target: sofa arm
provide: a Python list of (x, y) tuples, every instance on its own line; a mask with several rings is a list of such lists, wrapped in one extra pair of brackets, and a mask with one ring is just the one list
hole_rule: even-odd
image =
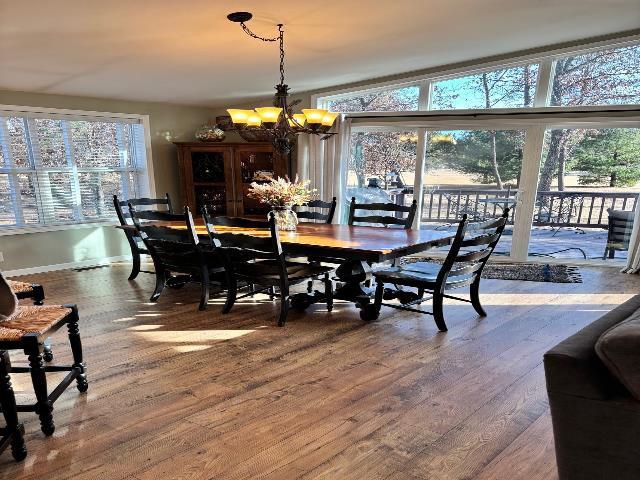
[(627, 391), (610, 373), (597, 355), (595, 349), (595, 345), (599, 337), (608, 329), (626, 319), (640, 308), (640, 295), (637, 295), (549, 350), (544, 356), (545, 375), (549, 394), (557, 393), (601, 400), (613, 397), (622, 397), (630, 395)]

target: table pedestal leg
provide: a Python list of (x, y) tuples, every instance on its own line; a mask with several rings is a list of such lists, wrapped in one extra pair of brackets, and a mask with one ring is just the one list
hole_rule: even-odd
[(363, 261), (346, 261), (340, 265), (336, 271), (337, 278), (344, 283), (335, 290), (334, 298), (350, 301), (357, 303), (367, 303), (373, 292), (372, 288), (365, 287), (363, 283), (371, 279), (371, 274), (372, 270), (370, 265)]

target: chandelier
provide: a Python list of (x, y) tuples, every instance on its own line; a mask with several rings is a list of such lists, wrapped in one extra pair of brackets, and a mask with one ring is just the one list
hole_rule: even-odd
[(300, 113), (293, 113), (292, 107), (301, 101), (288, 102), (289, 88), (285, 83), (284, 58), (284, 35), (283, 24), (278, 24), (278, 36), (270, 38), (261, 37), (253, 33), (245, 24), (252, 18), (252, 14), (248, 12), (235, 12), (226, 16), (230, 21), (239, 23), (244, 31), (253, 38), (266, 42), (279, 42), (280, 60), (280, 83), (275, 86), (276, 92), (272, 106), (258, 107), (253, 110), (241, 109), (227, 109), (236, 130), (247, 130), (260, 131), (266, 134), (271, 140), (278, 152), (286, 154), (291, 150), (293, 140), (300, 134), (309, 134), (321, 136), (323, 141), (336, 133), (329, 132), (339, 114), (322, 109), (302, 109)]

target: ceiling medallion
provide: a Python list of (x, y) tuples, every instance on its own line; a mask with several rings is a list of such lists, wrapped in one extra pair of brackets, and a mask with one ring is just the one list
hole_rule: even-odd
[(322, 109), (302, 109), (300, 113), (293, 113), (292, 109), (300, 100), (288, 104), (289, 88), (285, 83), (284, 58), (284, 35), (283, 24), (278, 24), (278, 36), (270, 38), (261, 37), (255, 34), (244, 24), (252, 18), (252, 14), (248, 12), (235, 12), (226, 16), (230, 21), (239, 23), (244, 31), (253, 38), (266, 42), (279, 42), (280, 60), (280, 83), (275, 86), (276, 92), (274, 99), (273, 106), (256, 108), (252, 110), (240, 109), (227, 109), (236, 130), (258, 130), (265, 133), (272, 141), (277, 151), (287, 154), (291, 149), (293, 140), (300, 134), (309, 134), (322, 136), (323, 141), (336, 133), (329, 132), (339, 114)]

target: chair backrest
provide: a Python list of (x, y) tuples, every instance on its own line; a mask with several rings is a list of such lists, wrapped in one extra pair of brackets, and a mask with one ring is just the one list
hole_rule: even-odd
[[(356, 223), (380, 224), (386, 227), (391, 226), (400, 226), (406, 229), (410, 229), (413, 223), (417, 207), (417, 203), (415, 199), (410, 206), (400, 205), (392, 203), (380, 203), (356, 204), (356, 198), (352, 197), (350, 206), (348, 224), (353, 225)], [(356, 214), (357, 210), (362, 210), (374, 213), (367, 215)], [(391, 212), (396, 215), (385, 215), (373, 214), (381, 211), (384, 212)], [(406, 218), (402, 218), (403, 213), (407, 214)]]
[(608, 215), (608, 237), (607, 242), (619, 244), (618, 246), (623, 249), (628, 249), (632, 232), (635, 215), (635, 211), (629, 211), (615, 210), (610, 208), (607, 209)]
[[(295, 207), (295, 209), (298, 219), (303, 219), (304, 221), (308, 221), (331, 224), (332, 223), (337, 203), (336, 197), (333, 197), (332, 201), (328, 202), (320, 200), (313, 200), (299, 207)], [(327, 210), (326, 214), (318, 211), (300, 210), (301, 207), (306, 208), (311, 208)]]
[[(284, 259), (274, 215), (270, 212), (268, 221), (261, 221), (235, 217), (212, 217), (205, 211), (203, 215), (206, 227), (213, 247), (222, 249), (230, 263), (252, 259), (280, 259), (284, 265)], [(241, 231), (235, 232), (215, 227), (229, 227), (241, 229), (263, 230), (260, 235), (245, 233)]]
[(459, 224), (451, 247), (439, 272), (437, 279), (438, 285), (445, 285), (449, 288), (455, 288), (468, 285), (479, 279), (485, 265), (500, 239), (508, 219), (510, 209), (506, 208), (501, 217), (470, 225), (465, 214)]
[(138, 233), (148, 250), (157, 269), (183, 271), (201, 267), (203, 263), (202, 251), (200, 247), (200, 242), (195, 227), (192, 215), (188, 207), (185, 207), (183, 215), (164, 212), (154, 212), (163, 215), (163, 218), (153, 218), (153, 220), (161, 220), (174, 222), (183, 221), (186, 228), (176, 228), (176, 225), (159, 225), (153, 222), (140, 222), (142, 218), (147, 219), (149, 212), (137, 211), (134, 205), (130, 204), (129, 208), (131, 216)]
[(167, 205), (167, 212), (172, 213), (172, 207), (170, 197), (168, 193), (166, 193), (164, 198), (134, 198), (126, 200), (119, 200), (116, 194), (113, 197), (113, 202), (115, 210), (121, 225), (131, 225), (132, 223), (130, 213), (123, 208), (129, 205), (133, 205), (135, 207), (143, 206), (148, 207), (160, 205)]

